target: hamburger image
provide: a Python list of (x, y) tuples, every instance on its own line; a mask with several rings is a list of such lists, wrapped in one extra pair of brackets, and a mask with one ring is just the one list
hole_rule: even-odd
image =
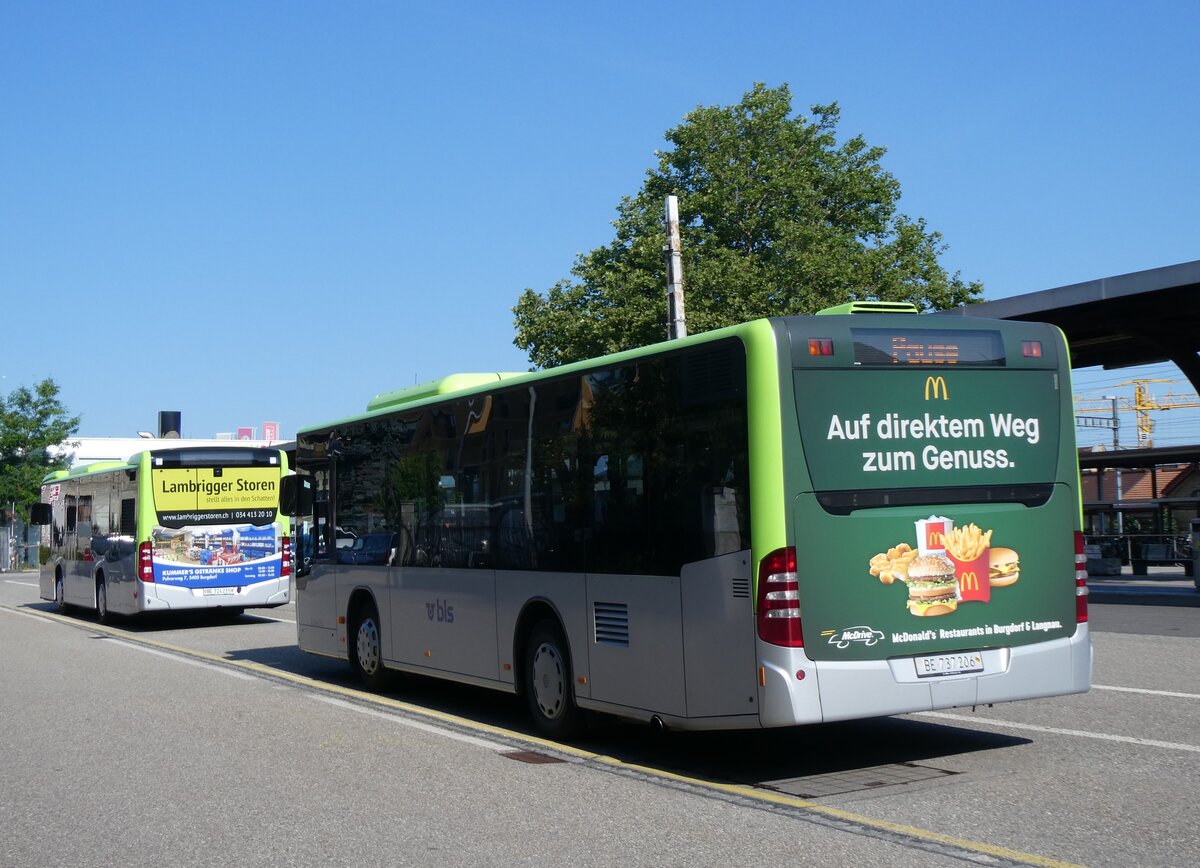
[(1019, 579), (1019, 558), (1017, 552), (1010, 548), (1004, 547), (992, 547), (990, 551), (989, 570), (989, 579), (991, 587), (1001, 587), (1014, 584)]
[(908, 594), (907, 607), (914, 616), (935, 616), (948, 614), (956, 610), (958, 602), (958, 587), (953, 564), (948, 558), (940, 555), (929, 555), (915, 558), (909, 566), (907, 580)]

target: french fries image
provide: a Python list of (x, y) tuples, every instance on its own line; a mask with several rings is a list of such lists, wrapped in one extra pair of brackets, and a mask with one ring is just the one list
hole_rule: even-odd
[(947, 535), (945, 539), (945, 549), (951, 556), (964, 563), (973, 561), (979, 557), (989, 548), (993, 530), (984, 532), (976, 524), (972, 523), (965, 526), (953, 528)]
[(897, 545), (872, 557), (869, 562), (870, 575), (878, 577), (883, 584), (891, 584), (897, 579), (907, 581), (908, 568), (919, 552), (907, 543), (902, 542)]

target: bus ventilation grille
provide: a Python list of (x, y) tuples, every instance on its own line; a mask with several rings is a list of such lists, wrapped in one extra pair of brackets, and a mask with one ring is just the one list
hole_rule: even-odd
[(628, 605), (623, 603), (617, 603), (595, 602), (593, 611), (594, 619), (595, 640), (596, 644), (612, 645), (623, 647), (629, 647), (629, 628)]
[(731, 593), (734, 598), (749, 598), (751, 591), (750, 577), (747, 575), (736, 575), (731, 582)]

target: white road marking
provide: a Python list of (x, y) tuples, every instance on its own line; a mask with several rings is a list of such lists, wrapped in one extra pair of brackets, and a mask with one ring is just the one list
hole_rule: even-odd
[(1124, 743), (1147, 747), (1151, 747), (1200, 753), (1200, 745), (1192, 745), (1078, 730), (1042, 726), (1038, 725), (1012, 722), (989, 718), (940, 712), (917, 712), (913, 716), (970, 723), (1019, 730), (1071, 736)]
[(133, 641), (129, 641), (113, 637), (106, 637), (111, 639), (113, 643), (129, 648), (171, 660), (196, 666), (243, 680), (254, 681), (259, 680), (254, 676), (212, 663), (154, 649)]
[(39, 587), (39, 583), (35, 583), (20, 581), (16, 580), (6, 579), (6, 583), (36, 588)]
[(376, 717), (433, 734), (494, 751), (508, 749), (508, 746), (416, 720), (383, 712), (360, 705), (335, 698), (313, 694), (314, 699), (348, 710)]
[(1200, 699), (1200, 694), (1187, 693), (1139, 688), (1099, 685), (1093, 684), (1092, 689), (1117, 691), (1178, 698), (1195, 699)]

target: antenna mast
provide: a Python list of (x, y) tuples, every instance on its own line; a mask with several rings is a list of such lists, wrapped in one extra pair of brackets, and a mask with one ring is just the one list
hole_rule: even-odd
[(666, 198), (666, 233), (667, 243), (664, 248), (667, 255), (667, 282), (668, 322), (667, 335), (669, 340), (687, 336), (687, 331), (684, 301), (684, 284), (682, 268), (681, 236), (679, 222), (677, 197), (669, 194)]

